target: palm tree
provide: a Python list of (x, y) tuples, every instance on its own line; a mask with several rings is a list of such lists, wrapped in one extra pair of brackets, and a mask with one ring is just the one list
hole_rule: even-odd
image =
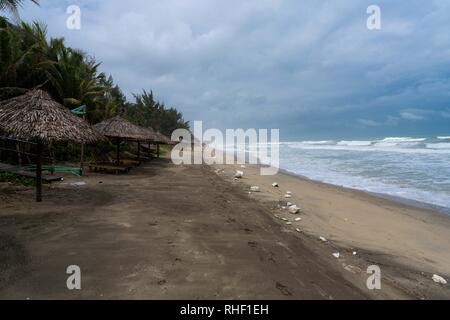
[[(23, 4), (24, 0), (0, 0), (0, 11), (8, 11), (13, 14), (14, 17), (18, 18), (18, 8)], [(29, 0), (32, 2), (38, 5), (39, 5), (39, 0)]]

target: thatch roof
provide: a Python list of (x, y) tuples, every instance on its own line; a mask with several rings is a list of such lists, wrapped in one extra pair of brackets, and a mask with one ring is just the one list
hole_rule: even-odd
[(94, 128), (100, 133), (105, 136), (109, 138), (116, 138), (130, 140), (139, 140), (143, 141), (152, 140), (153, 136), (151, 132), (143, 128), (133, 124), (120, 116), (116, 116), (106, 120), (95, 125), (94, 124)]
[(170, 140), (169, 138), (158, 131), (158, 132), (155, 133), (156, 137), (155, 143), (156, 142), (166, 144), (172, 144), (171, 138)]
[(39, 89), (33, 89), (22, 95), (8, 100), (0, 101), (0, 130), (13, 135), (18, 138), (29, 140), (40, 140), (44, 142), (55, 141), (69, 141), (79, 143), (90, 143), (102, 139), (87, 122), (71, 113), (68, 109), (59, 103), (52, 99), (48, 93)]

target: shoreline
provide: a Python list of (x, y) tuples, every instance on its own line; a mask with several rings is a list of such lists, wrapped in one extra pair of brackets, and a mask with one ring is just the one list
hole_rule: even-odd
[[(370, 195), (388, 200), (420, 209), (430, 210), (440, 214), (450, 216), (450, 208), (440, 206), (425, 202), (407, 198), (391, 195), (390, 194), (374, 192), (362, 189), (355, 188), (349, 187), (343, 185), (335, 184), (313, 179), (303, 175), (299, 174), (280, 168), (278, 172), (288, 175), (313, 182), (320, 183), (327, 185), (333, 186), (350, 190), (362, 192)], [(260, 167), (265, 165), (259, 164)]]
[[(450, 279), (450, 244), (444, 241), (450, 237), (450, 218), (430, 210), (423, 210), (377, 197), (364, 192), (321, 183), (280, 172), (275, 176), (260, 176), (258, 165), (246, 165), (244, 178), (234, 181), (234, 173), (241, 165), (174, 165), (169, 159), (159, 159), (136, 168), (126, 175), (88, 174), (82, 178), (66, 175), (64, 182), (48, 185), (44, 202), (37, 205), (34, 201), (32, 188), (17, 188), (0, 203), (1, 233), (5, 244), (0, 251), (4, 263), (0, 267), (0, 299), (10, 298), (143, 299), (450, 299), (450, 287), (432, 282), (433, 273)], [(74, 295), (63, 287), (66, 266), (74, 264), (89, 272), (83, 283), (84, 290)], [(377, 265), (381, 270), (382, 290), (370, 290), (366, 287), (367, 267)], [(300, 214), (294, 216), (281, 208), (287, 200), (301, 207)], [(81, 179), (87, 183), (79, 188), (71, 184)], [(260, 186), (260, 192), (250, 192), (250, 186)], [(284, 193), (292, 191), (292, 198), (284, 199)], [(279, 182), (279, 189), (271, 186), (274, 181)]]
[[(386, 281), (393, 290), (398, 289), (417, 298), (424, 298), (424, 292), (433, 292), (433, 298), (450, 298), (450, 290), (448, 286), (440, 287), (431, 280), (432, 274), (438, 274), (449, 280), (450, 274), (450, 245), (444, 240), (450, 238), (450, 215), (429, 208), (425, 208), (361, 190), (344, 187), (317, 181), (282, 170), (275, 176), (259, 176), (259, 168), (263, 165), (245, 165), (245, 170), (239, 165), (215, 165), (214, 167), (225, 170), (221, 175), (227, 180), (239, 185), (249, 193), (249, 197), (256, 199), (266, 206), (271, 206), (273, 216), (282, 224), (286, 223), (280, 217), (292, 222), (291, 230), (297, 230), (313, 239), (323, 236), (333, 248), (341, 251), (342, 258), (338, 260), (347, 266), (354, 265), (361, 271), (370, 264), (380, 265), (384, 271)], [(277, 208), (278, 204), (284, 204), (288, 201), (301, 207), (299, 216), (302, 220), (298, 222), (294, 221), (295, 216)], [(244, 170), (244, 177), (237, 181), (233, 181), (234, 170)], [(260, 186), (260, 192), (250, 192), (250, 186)], [(282, 195), (288, 190), (292, 192), (292, 198), (286, 199)], [(277, 182), (280, 188), (272, 188), (272, 182)], [(357, 257), (351, 256), (353, 251), (357, 251)]]

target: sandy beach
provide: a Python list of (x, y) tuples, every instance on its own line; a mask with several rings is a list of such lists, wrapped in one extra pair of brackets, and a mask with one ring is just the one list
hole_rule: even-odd
[[(234, 182), (233, 175), (237, 166), (225, 166), (223, 172), (216, 173), (217, 166), (175, 166), (167, 158), (143, 164), (126, 175), (111, 175), (91, 173), (82, 178), (67, 176), (64, 182), (45, 186), (44, 203), (34, 203), (34, 189), (2, 184), (0, 190), (0, 299), (306, 299), (411, 299), (450, 298), (449, 287), (434, 283), (431, 279), (433, 272), (448, 278), (450, 274), (449, 219), (444, 215), (400, 204), (363, 193), (314, 182), (281, 173), (276, 176), (260, 176), (257, 166), (246, 166), (244, 178)], [(82, 290), (69, 291), (66, 287), (66, 267), (77, 264), (82, 270)], [(366, 286), (366, 267), (374, 264), (379, 265), (382, 272), (382, 290), (368, 290)], [(279, 208), (287, 200), (300, 206), (302, 213), (294, 216)], [(258, 185), (262, 191), (249, 194), (249, 187)], [(77, 187), (70, 184), (81, 180), (87, 185)], [(283, 199), (286, 191), (292, 191), (292, 199)], [(271, 186), (273, 181), (279, 182), (279, 189)], [(331, 255), (340, 252), (339, 260)], [(288, 219), (293, 225), (288, 225), (282, 218)], [(319, 236), (327, 238), (327, 242), (320, 241)]]

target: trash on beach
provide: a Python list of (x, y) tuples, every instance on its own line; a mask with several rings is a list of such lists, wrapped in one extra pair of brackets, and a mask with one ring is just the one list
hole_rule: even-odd
[(301, 230), (298, 228), (295, 229), (295, 230), (300, 233), (301, 233)]
[(292, 222), (286, 222), (286, 225), (292, 225)]
[(253, 186), (249, 189), (253, 192), (260, 192), (260, 187), (258, 186)]
[(244, 172), (242, 171), (238, 171), (240, 170), (236, 171), (236, 173), (234, 177), (238, 179), (242, 178), (244, 174)]
[(244, 165), (242, 165), (239, 167), (245, 169), (247, 167)]
[(437, 283), (443, 284), (443, 285), (447, 284), (447, 281), (442, 277), (436, 274), (434, 274), (432, 278), (433, 281)]
[(216, 169), (215, 172), (216, 174), (220, 174), (224, 172), (224, 169)]
[(82, 186), (86, 185), (86, 182), (82, 181), (78, 182), (75, 182), (70, 184), (71, 186), (75, 186), (79, 187), (77, 186)]
[(338, 253), (334, 253), (332, 254), (335, 258), (339, 258), (340, 257), (340, 253), (336, 252)]
[(357, 252), (355, 251), (353, 251), (353, 255), (357, 255)]
[(291, 195), (292, 195), (292, 192), (291, 191), (287, 191), (286, 194)]
[(297, 222), (303, 220), (300, 218), (295, 218), (296, 223)]
[(275, 183), (272, 183), (272, 187), (279, 187), (278, 183), (277, 182), (273, 182)]
[(286, 206), (282, 206), (281, 209), (285, 210), (287, 207)]
[(289, 207), (293, 205), (291, 202), (287, 202), (287, 207)]
[(290, 221), (286, 218), (280, 218), (284, 221)]
[(288, 198), (292, 198), (292, 195), (288, 194), (284, 194), (286, 195), (283, 197)]
[(291, 205), (293, 206), (290, 206), (288, 210), (290, 212), (288, 213), (294, 214), (298, 214), (300, 212), (300, 208), (295, 205)]
[(362, 270), (358, 267), (351, 265), (347, 265), (343, 264), (345, 270), (346, 270), (352, 273), (357, 274), (362, 272)]
[(324, 242), (327, 242), (327, 239), (321, 236), (318, 238)]

